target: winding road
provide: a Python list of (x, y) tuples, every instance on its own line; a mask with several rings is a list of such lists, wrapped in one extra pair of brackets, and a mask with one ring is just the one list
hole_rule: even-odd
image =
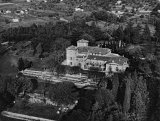
[(38, 117), (30, 116), (16, 113), (8, 112), (9, 111), (4, 111), (0, 114), (3, 116), (11, 118), (18, 119), (26, 121), (55, 121), (57, 120), (52, 120)]

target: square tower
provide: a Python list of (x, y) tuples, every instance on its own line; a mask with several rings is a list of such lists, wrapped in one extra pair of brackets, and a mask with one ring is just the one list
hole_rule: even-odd
[(88, 45), (88, 43), (89, 41), (82, 39), (78, 41), (77, 42), (77, 47), (87, 47)]

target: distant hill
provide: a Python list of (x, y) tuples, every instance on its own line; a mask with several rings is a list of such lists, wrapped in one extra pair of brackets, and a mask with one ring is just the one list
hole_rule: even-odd
[(159, 2), (153, 10), (154, 11), (160, 10), (160, 4)]
[[(92, 6), (106, 8), (112, 7), (111, 6), (116, 4), (118, 0), (64, 0), (62, 1), (68, 4), (77, 5), (83, 5)], [(134, 6), (143, 6), (145, 3), (149, 5), (150, 6), (154, 6), (156, 5), (158, 1), (156, 0), (120, 0), (122, 1), (122, 5), (123, 4)]]

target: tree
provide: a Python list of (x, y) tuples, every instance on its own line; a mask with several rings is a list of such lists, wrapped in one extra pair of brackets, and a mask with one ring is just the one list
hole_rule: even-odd
[(152, 121), (159, 121), (160, 119), (160, 114), (159, 116), (160, 112), (160, 85), (158, 85), (158, 97), (155, 111), (154, 112), (150, 119)]
[[(66, 39), (62, 38), (56, 38), (55, 43), (54, 42), (55, 46), (54, 44), (55, 50), (66, 50), (67, 47), (71, 45), (70, 41)], [(53, 49), (54, 49), (54, 48), (53, 47)]]
[(7, 107), (12, 106), (14, 105), (15, 97), (9, 90), (8, 85), (7, 87), (8, 83), (7, 85), (8, 82), (6, 80), (6, 76), (5, 78), (1, 77), (0, 78), (0, 112), (6, 109)]
[(127, 25), (127, 26), (124, 31), (125, 38), (124, 39), (126, 44), (130, 44), (133, 43), (132, 40), (131, 35), (132, 37), (132, 30), (133, 32), (132, 23), (130, 21)]
[(130, 107), (131, 95), (131, 84), (132, 80), (131, 75), (127, 75), (129, 76), (124, 79), (125, 83), (125, 95), (124, 93), (125, 97), (124, 95), (123, 109), (124, 116), (125, 120), (127, 120), (127, 116), (129, 112)]
[(62, 121), (83, 121), (87, 120), (88, 116), (87, 116), (86, 112), (83, 111), (79, 109), (75, 110), (74, 110), (69, 113), (71, 114), (65, 115), (59, 120)]
[(112, 68), (110, 65), (109, 68), (108, 73), (111, 74), (113, 73)]
[(148, 109), (148, 119), (152, 121), (159, 121), (157, 120), (159, 115), (156, 114), (156, 110), (157, 112), (159, 107), (158, 106), (157, 108), (158, 104), (159, 101), (157, 97), (159, 97), (159, 86), (160, 68), (159, 68), (160, 66), (159, 61), (153, 60), (155, 61), (152, 61), (150, 66), (152, 71), (152, 73), (151, 77), (146, 78), (147, 80), (147, 90), (149, 93), (149, 102), (148, 106), (149, 104)]
[(108, 120), (112, 121), (111, 118), (116, 120), (116, 117), (113, 112), (116, 112), (118, 109), (116, 102), (115, 103), (114, 98), (111, 92), (112, 91), (107, 90), (109, 89), (100, 88), (102, 89), (98, 89), (96, 92), (95, 97), (96, 101), (93, 106), (92, 108), (92, 112), (90, 117), (91, 119), (91, 121), (108, 121)]
[(54, 27), (55, 34), (57, 38), (61, 37), (65, 37), (67, 34), (68, 30), (67, 26), (65, 22), (58, 22), (57, 24), (56, 22), (55, 29)]
[(94, 37), (90, 35), (85, 33), (86, 34), (84, 34), (79, 38), (84, 39), (89, 41), (91, 45), (94, 44), (95, 44), (95, 38)]
[(33, 84), (30, 79), (27, 78), (23, 76), (18, 76), (20, 77), (14, 77), (16, 78), (10, 77), (5, 78), (6, 86), (7, 91), (11, 93), (12, 95), (16, 97), (17, 96), (21, 93), (23, 93), (24, 96), (25, 94), (33, 91)]
[(63, 82), (57, 83), (51, 86), (50, 85), (49, 92), (49, 98), (53, 101), (57, 102), (59, 104), (64, 104), (68, 105), (69, 104), (73, 104), (76, 99), (77, 101), (78, 97), (78, 93), (76, 92), (76, 88), (74, 84), (75, 83), (64, 81), (66, 82)]
[(4, 54), (6, 55), (0, 56), (0, 75), (4, 77), (8, 76), (12, 76), (15, 77), (17, 75), (18, 71), (18, 61), (17, 57), (15, 57), (10, 55)]
[(113, 37), (114, 37), (116, 41), (121, 40), (122, 42), (124, 38), (124, 34), (122, 26), (119, 26), (118, 29), (113, 32)]
[(147, 118), (148, 103), (149, 99), (149, 92), (147, 90), (147, 85), (146, 80), (142, 77), (144, 76), (137, 76), (136, 72), (135, 72), (132, 78), (133, 78), (134, 87), (133, 85), (132, 88), (132, 94), (131, 107), (131, 111), (133, 115), (134, 113), (133, 118), (132, 116), (130, 117), (135, 119), (138, 121), (146, 120)]
[(30, 79), (31, 83), (32, 81), (33, 88), (32, 89), (33, 91), (38, 88), (38, 83), (37, 79)]
[(105, 88), (106, 90), (108, 85), (109, 79), (107, 78), (102, 78), (98, 81), (96, 82), (98, 82), (96, 86), (100, 89), (101, 88)]
[(152, 62), (151, 69), (153, 73), (153, 75), (156, 79), (160, 79), (160, 61), (158, 60), (156, 60)]
[(82, 21), (86, 19), (87, 15), (86, 13), (79, 11), (75, 12), (73, 14), (74, 21)]
[(133, 58), (131, 59), (135, 58), (138, 58), (143, 57), (143, 52), (142, 54), (143, 47), (139, 45), (130, 45), (124, 49), (126, 50), (124, 51), (128, 52), (128, 54)]
[(61, 74), (66, 74), (66, 66), (62, 65), (58, 65), (56, 69), (57, 75), (58, 76)]
[(20, 71), (24, 70), (24, 62), (22, 58), (21, 57), (18, 61), (18, 70)]
[(131, 39), (133, 40), (133, 44), (140, 44), (141, 42), (141, 29), (142, 29), (140, 24), (138, 24), (132, 31), (132, 35), (133, 35)]
[(6, 110), (7, 107), (10, 107), (14, 105), (15, 98), (12, 94), (7, 91), (3, 92), (0, 92), (0, 112), (4, 110)]
[(112, 82), (113, 86), (112, 91), (115, 101), (116, 100), (119, 86), (119, 79), (118, 74), (114, 74), (112, 78)]
[(2, 0), (2, 2), (12, 2), (12, 0)]
[(21, 71), (27, 69), (25, 68), (30, 68), (32, 66), (32, 62), (27, 60), (28, 59), (19, 58), (18, 63), (18, 70)]
[[(33, 91), (33, 85), (32, 81), (28, 78), (22, 76), (21, 78), (20, 76), (17, 80), (18, 83), (20, 83), (21, 87), (20, 86), (18, 91), (17, 89), (18, 93), (22, 92), (23, 92), (25, 93), (23, 94), (28, 93)], [(21, 92), (19, 92), (19, 91), (20, 91)]]
[(160, 10), (160, 3), (158, 3), (155, 7), (155, 9), (154, 7), (151, 13), (153, 15), (157, 15), (158, 13), (159, 8)]
[(95, 12), (93, 12), (91, 16), (95, 17), (96, 20), (106, 21), (107, 22), (116, 22), (117, 20), (117, 16), (111, 13), (106, 12), (108, 11), (102, 10), (101, 11)]
[(48, 69), (52, 72), (54, 72), (56, 69), (60, 64), (56, 59), (55, 57), (49, 57), (43, 61), (46, 61), (44, 62), (47, 69)]
[(139, 61), (138, 68), (138, 70), (139, 72), (144, 74), (144, 76), (150, 76), (152, 73), (150, 66), (150, 64), (145, 60), (143, 61)]
[(141, 40), (142, 38), (142, 42), (146, 44), (146, 43), (151, 44), (151, 35), (150, 30), (148, 24), (146, 24), (143, 32), (142, 36)]
[(156, 32), (155, 30), (155, 35), (157, 40), (155, 41), (160, 42), (160, 20), (157, 20), (156, 23), (155, 28)]
[(42, 45), (43, 44), (39, 43), (36, 48), (36, 53), (38, 57), (42, 54)]
[(81, 73), (81, 68), (78, 66), (73, 66), (72, 68), (71, 66), (73, 74), (77, 74)]
[(119, 22), (122, 23), (126, 21), (127, 20), (127, 16), (125, 15), (124, 15), (119, 18)]

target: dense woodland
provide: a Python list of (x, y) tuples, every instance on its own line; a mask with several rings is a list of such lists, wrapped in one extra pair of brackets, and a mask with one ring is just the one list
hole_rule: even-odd
[[(118, 1), (116, 0), (91, 0), (93, 1), (89, 0), (63, 0), (63, 2), (74, 5), (81, 4), (85, 5), (94, 6), (102, 7), (108, 9), (108, 8), (111, 3), (112, 5), (116, 3)], [(133, 5), (133, 4), (142, 6), (142, 4), (146, 3), (150, 3), (151, 5), (155, 5), (157, 1), (158, 0), (121, 0), (123, 5), (124, 2), (126, 4)], [(49, 2), (53, 2), (56, 3), (54, 2), (58, 3), (60, 1), (58, 0), (49, 0)]]
[[(155, 26), (155, 32), (152, 36), (149, 29), (149, 24), (145, 23), (143, 27), (139, 24), (135, 27), (132, 22), (128, 22), (125, 28), (121, 26), (111, 32), (103, 31), (97, 27), (94, 23), (91, 26), (85, 25), (86, 19), (76, 19), (70, 23), (58, 22), (55, 26), (51, 23), (44, 25), (37, 25), (35, 24), (30, 27), (11, 28), (1, 33), (1, 41), (4, 42), (8, 41), (10, 42), (14, 42), (13, 48), (10, 50), (15, 51), (15, 45), (21, 42), (31, 41), (31, 46), (27, 49), (33, 50), (30, 56), (40, 58), (44, 58), (46, 66), (52, 71), (56, 70), (61, 74), (67, 72), (61, 72), (66, 68), (59, 66), (65, 58), (65, 48), (71, 45), (76, 45), (77, 40), (81, 39), (81, 38), (89, 40), (89, 45), (95, 46), (98, 41), (108, 42), (113, 41), (113, 43), (106, 45), (115, 52), (128, 58), (130, 67), (123, 73), (119, 73), (115, 74), (111, 77), (107, 77), (103, 74), (98, 74), (98, 71), (91, 75), (99, 75), (101, 76), (92, 77), (99, 83), (91, 90), (87, 90), (86, 87), (80, 89), (76, 88), (74, 84), (69, 82), (67, 83), (58, 83), (54, 85), (44, 85), (43, 94), (51, 99), (51, 100), (56, 101), (61, 104), (65, 103), (68, 104), (72, 103), (78, 99), (78, 103), (74, 109), (61, 116), (60, 121), (160, 121), (160, 67), (159, 56), (160, 30), (160, 20), (156, 18)], [(14, 105), (13, 103), (14, 99), (21, 93), (25, 96), (26, 93), (33, 92), (37, 87), (37, 81), (20, 75), (16, 76), (19, 71), (32, 66), (31, 62), (25, 62), (22, 58), (18, 60), (10, 59), (16, 61), (6, 61), (9, 55), (1, 53), (0, 62), (1, 60), (0, 71), (1, 76), (0, 81), (0, 91), (1, 95), (0, 102), (0, 109), (3, 110)], [(113, 18), (108, 16), (108, 14), (102, 14), (93, 13), (89, 19), (96, 21), (101, 20), (108, 22)], [(125, 47), (117, 47), (120, 40), (124, 43), (127, 43)], [(73, 72), (77, 73), (81, 72), (81, 70), (73, 69)], [(119, 20), (115, 20), (115, 24), (120, 22)], [(14, 71), (11, 71), (12, 67)], [(13, 98), (8, 98), (9, 96)]]

